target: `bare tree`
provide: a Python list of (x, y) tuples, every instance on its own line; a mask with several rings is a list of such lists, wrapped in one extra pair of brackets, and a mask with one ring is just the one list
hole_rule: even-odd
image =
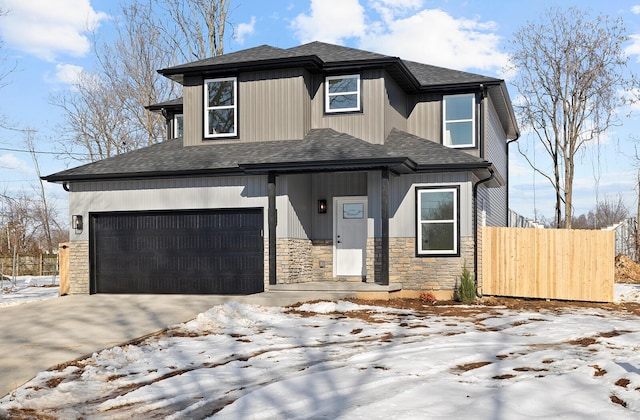
[(182, 62), (222, 53), (224, 33), (229, 0), (187, 0), (180, 2), (169, 0), (154, 1), (146, 0), (136, 0), (122, 7), (121, 20), (116, 23), (116, 38), (112, 43), (101, 42), (98, 38), (94, 38), (94, 50), (98, 63), (98, 69), (93, 74), (83, 73), (71, 90), (51, 98), (51, 103), (61, 108), (65, 115), (65, 125), (60, 129), (66, 134), (62, 141), (63, 150), (71, 157), (80, 151), (80, 161), (95, 161), (161, 141), (166, 127), (162, 117), (145, 109), (147, 105), (164, 101), (179, 93), (179, 87), (169, 80), (159, 75), (156, 70)]
[(629, 217), (629, 212), (624, 203), (622, 196), (618, 195), (617, 199), (607, 197), (596, 205), (595, 220), (595, 224), (598, 229), (613, 225), (622, 221)]
[[(198, 60), (223, 54), (224, 50), (224, 36), (230, 0), (185, 0), (178, 2), (171, 0), (161, 0), (163, 15), (168, 17), (159, 28), (165, 33), (166, 48), (180, 53), (178, 59), (183, 62)], [(162, 16), (157, 20), (162, 21)]]
[[(3, 54), (2, 50), (4, 46), (4, 42), (0, 40), (0, 88), (5, 87), (6, 83), (5, 79), (16, 67), (6, 68), (7, 57)], [(8, 10), (4, 9), (0, 5), (0, 17), (5, 16), (10, 12)]]
[(60, 107), (64, 113), (64, 122), (59, 131), (63, 134), (61, 144), (64, 151), (69, 157), (83, 161), (96, 161), (132, 150), (137, 146), (137, 141), (131, 134), (136, 132), (131, 126), (131, 122), (118, 96), (108, 84), (100, 75), (81, 72), (71, 90), (62, 92), (56, 96), (50, 98), (51, 104)]
[(521, 96), (521, 104), (516, 106), (522, 126), (531, 129), (551, 159), (551, 170), (543, 163), (533, 161), (519, 148), (533, 169), (547, 179), (556, 190), (555, 219), (555, 227), (571, 228), (572, 216), (572, 196), (576, 157), (587, 145), (599, 142), (599, 136), (617, 122), (615, 109), (624, 102), (622, 91), (628, 91), (636, 81), (627, 72), (628, 57), (624, 54), (623, 43), (628, 39), (622, 20), (600, 15), (593, 17), (586, 11), (577, 8), (561, 9), (551, 8), (541, 17), (541, 23), (529, 22), (516, 33), (511, 44), (511, 60), (518, 74), (513, 82)]
[(38, 184), (37, 193), (39, 200), (35, 202), (31, 209), (31, 217), (37, 222), (44, 244), (44, 248), (48, 254), (54, 253), (54, 237), (52, 233), (53, 228), (59, 229), (60, 227), (51, 213), (55, 210), (49, 204), (45, 189), (44, 182), (41, 177), (41, 173), (35, 145), (34, 130), (28, 129), (24, 131), (25, 135), (25, 145), (32, 159), (38, 180)]

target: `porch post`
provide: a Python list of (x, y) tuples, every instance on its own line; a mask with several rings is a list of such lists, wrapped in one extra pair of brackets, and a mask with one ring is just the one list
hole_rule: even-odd
[(383, 285), (389, 285), (389, 170), (385, 168), (381, 172), (381, 255), (381, 264), (380, 283)]
[(269, 263), (269, 284), (273, 285), (277, 284), (276, 271), (277, 264), (276, 253), (277, 242), (276, 239), (277, 214), (276, 205), (276, 175), (272, 172), (268, 172), (268, 184), (267, 188), (268, 196), (268, 241)]

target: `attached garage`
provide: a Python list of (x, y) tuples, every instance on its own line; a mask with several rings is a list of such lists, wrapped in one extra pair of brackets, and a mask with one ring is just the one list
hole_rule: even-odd
[(89, 249), (90, 259), (91, 293), (208, 294), (250, 294), (264, 291), (264, 278), (263, 209), (250, 209), (90, 213)]

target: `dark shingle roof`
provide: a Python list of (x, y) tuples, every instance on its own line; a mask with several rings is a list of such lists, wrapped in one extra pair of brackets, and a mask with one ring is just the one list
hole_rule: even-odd
[[(367, 65), (376, 64), (386, 66), (390, 72), (404, 87), (417, 89), (433, 86), (460, 84), (500, 83), (500, 79), (403, 60), (397, 57), (316, 41), (287, 49), (283, 49), (264, 45), (197, 61), (159, 70), (160, 73), (181, 83), (183, 75), (188, 73), (226, 71), (255, 67), (260, 68), (267, 68), (268, 66), (285, 67), (292, 65), (300, 65), (320, 71), (324, 69), (342, 65)], [(407, 78), (411, 80), (401, 80)]]
[(438, 166), (456, 166), (467, 165), (477, 167), (485, 167), (489, 166), (489, 162), (461, 151), (444, 146), (440, 144), (408, 133), (397, 129), (393, 129), (387, 138), (385, 144), (386, 149), (390, 155), (397, 156), (409, 156), (419, 167)]
[(394, 59), (395, 57), (385, 55), (363, 50), (316, 41), (294, 47), (286, 50), (296, 55), (307, 56), (315, 55), (324, 62), (330, 64), (363, 60), (377, 60)]
[(421, 86), (447, 86), (465, 84), (492, 83), (495, 84), (502, 80), (494, 78), (476, 74), (435, 66), (404, 60), (402, 60), (404, 64), (418, 81)]
[(273, 170), (286, 172), (291, 171), (382, 168), (397, 168), (404, 172), (413, 170), (440, 169), (444, 168), (469, 170), (486, 168), (491, 165), (487, 161), (395, 129), (391, 133), (384, 145), (372, 144), (352, 136), (329, 129), (313, 129), (304, 139), (298, 140), (214, 144), (184, 147), (182, 139), (175, 139), (78, 167), (59, 172), (42, 178), (54, 182), (87, 180), (208, 175), (218, 175)]
[(235, 52), (223, 54), (217, 56), (175, 66), (160, 71), (162, 72), (172, 70), (186, 70), (194, 68), (199, 68), (220, 65), (236, 64), (264, 60), (272, 60), (292, 57), (294, 55), (283, 49), (266, 45), (259, 46)]

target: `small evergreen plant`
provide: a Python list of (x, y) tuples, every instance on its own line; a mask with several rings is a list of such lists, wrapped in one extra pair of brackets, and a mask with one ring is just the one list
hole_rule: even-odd
[(460, 277), (460, 283), (457, 294), (458, 300), (466, 304), (473, 303), (476, 298), (476, 290), (474, 282), (474, 277), (467, 268), (465, 262), (462, 273)]

